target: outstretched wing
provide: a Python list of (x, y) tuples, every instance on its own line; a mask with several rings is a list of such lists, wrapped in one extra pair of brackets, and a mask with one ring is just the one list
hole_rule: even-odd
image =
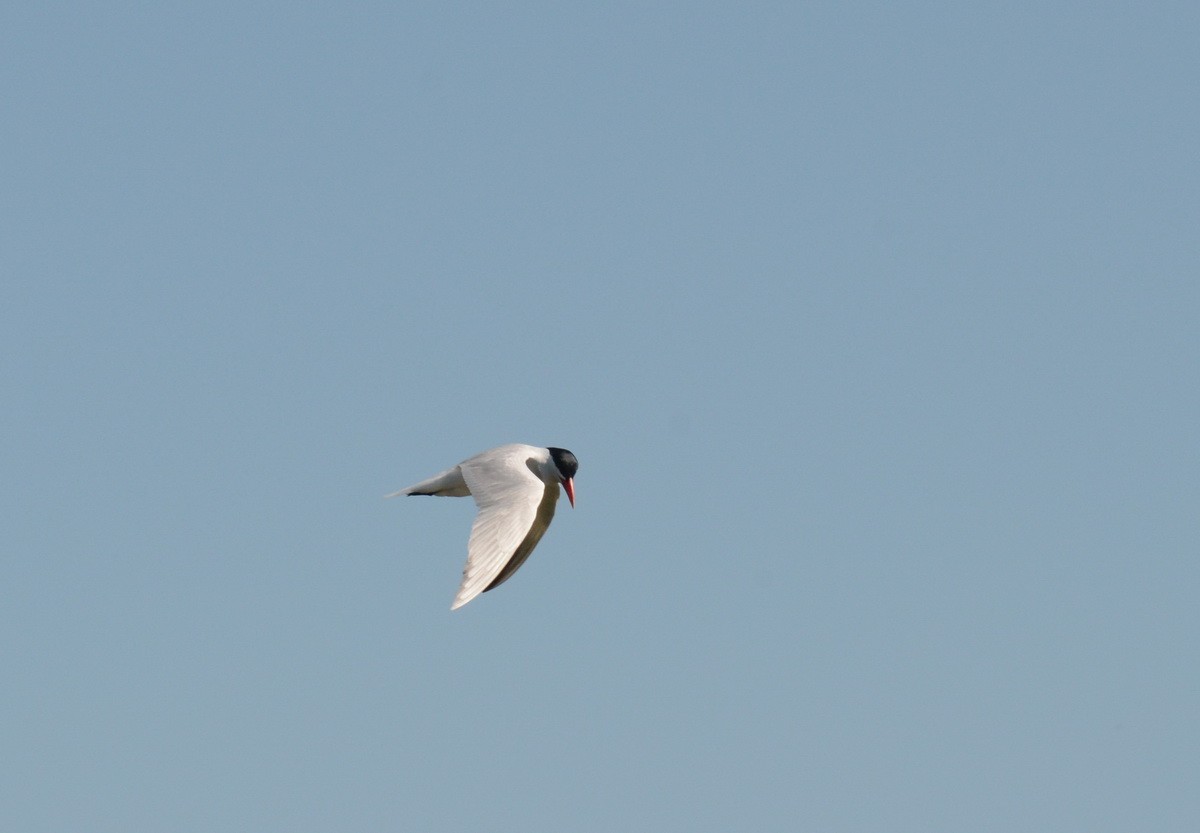
[(478, 506), (478, 512), (472, 527), (462, 582), (451, 609), (457, 609), (485, 591), (505, 581), (524, 562), (544, 533), (553, 516), (559, 490), (556, 483), (548, 486), (531, 469), (529, 455), (522, 447), (498, 453), (486, 453), (460, 464), (462, 475)]

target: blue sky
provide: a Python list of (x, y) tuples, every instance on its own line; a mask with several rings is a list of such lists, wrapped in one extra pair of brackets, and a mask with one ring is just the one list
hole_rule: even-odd
[[(15, 831), (428, 830), (1195, 831), (1200, 823), (1197, 507), (1200, 496), (1200, 179), (1196, 8), (1184, 3), (239, 4), (12, 4), (0, 12), (0, 507), (0, 746), (0, 826)], [(381, 498), (493, 444), (564, 445), (580, 457), (577, 496), (515, 579), (451, 615), (473, 508), (469, 501)]]

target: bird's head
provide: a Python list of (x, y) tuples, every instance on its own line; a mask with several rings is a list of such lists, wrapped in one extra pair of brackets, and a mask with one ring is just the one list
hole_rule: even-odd
[(559, 448), (552, 447), (547, 449), (559, 474), (560, 482), (567, 494), (570, 504), (574, 508), (574, 490), (573, 479), (578, 469), (578, 460), (572, 452)]

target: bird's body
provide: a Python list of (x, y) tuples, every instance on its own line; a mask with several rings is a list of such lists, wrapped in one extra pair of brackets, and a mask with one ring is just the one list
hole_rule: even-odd
[(402, 495), (474, 496), (478, 509), (468, 544), (469, 553), (461, 584), (451, 609), (456, 609), (507, 580), (524, 562), (543, 536), (553, 517), (561, 483), (573, 507), (574, 501), (573, 479), (579, 463), (572, 453), (563, 449), (510, 444), (497, 447), (471, 457), (454, 467), (396, 493)]

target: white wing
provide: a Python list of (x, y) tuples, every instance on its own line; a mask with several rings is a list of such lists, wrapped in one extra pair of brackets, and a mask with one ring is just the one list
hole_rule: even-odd
[(463, 579), (451, 609), (457, 609), (488, 589), (508, 579), (531, 553), (552, 519), (559, 491), (558, 483), (545, 484), (529, 466), (537, 462), (530, 453), (538, 449), (521, 446), (510, 446), (483, 453), (460, 464), (462, 474), (478, 506), (468, 545), (468, 559), (463, 572)]

